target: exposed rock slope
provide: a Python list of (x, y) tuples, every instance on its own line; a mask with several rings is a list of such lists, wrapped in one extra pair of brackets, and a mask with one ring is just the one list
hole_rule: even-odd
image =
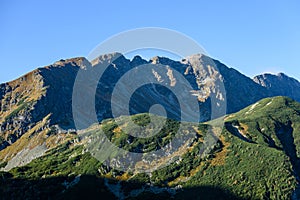
[(297, 101), (300, 101), (300, 84), (297, 80), (282, 73), (280, 73), (276, 75), (269, 74), (265, 74), (254, 77), (254, 81), (259, 84), (268, 89), (268, 90), (272, 95), (279, 96), (287, 96)]

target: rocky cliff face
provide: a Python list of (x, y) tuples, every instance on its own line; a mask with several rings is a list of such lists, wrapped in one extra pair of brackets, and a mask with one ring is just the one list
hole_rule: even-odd
[[(74, 127), (72, 118), (71, 105), (73, 84), (78, 70), (87, 66), (86, 58), (74, 58), (76, 59), (60, 60), (52, 65), (37, 69), (16, 80), (6, 83), (0, 85), (0, 150), (3, 150), (0, 155), (1, 161), (7, 161), (16, 157), (23, 152), (28, 152), (27, 161), (37, 156), (28, 151), (33, 149), (42, 147), (47, 149), (51, 146), (56, 145), (65, 139), (66, 134), (57, 134), (65, 131), (61, 131), (61, 128), (70, 129)], [(23, 162), (22, 159), (19, 163)]]
[(265, 74), (254, 77), (254, 81), (259, 84), (266, 88), (272, 95), (277, 96), (287, 96), (292, 98), (297, 101), (300, 101), (300, 84), (297, 80), (286, 75), (282, 73), (280, 73), (276, 75), (269, 74)]
[[(218, 73), (221, 75), (220, 79), (223, 83), (226, 91), (227, 111), (226, 113), (231, 113), (236, 112), (244, 108), (249, 105), (254, 103), (263, 98), (270, 96), (274, 96), (265, 88), (255, 82), (248, 77), (242, 74), (233, 68), (229, 68), (218, 60), (215, 60), (204, 55), (202, 55), (199, 59), (195, 59), (195, 55), (190, 59), (194, 60), (194, 68), (198, 69), (200, 65), (201, 67), (206, 65), (214, 66), (218, 69)], [(201, 70), (200, 77), (202, 77), (204, 73)], [(210, 79), (211, 75), (203, 76), (205, 77)], [(212, 81), (215, 82), (217, 81)]]
[(1, 150), (7, 146), (13, 143), (34, 125), (38, 121), (41, 119), (38, 116), (39, 110), (35, 109), (38, 101), (42, 98), (45, 92), (43, 77), (39, 74), (39, 70), (36, 70), (16, 80), (11, 82), (0, 85), (0, 141), (3, 141), (0, 145)]

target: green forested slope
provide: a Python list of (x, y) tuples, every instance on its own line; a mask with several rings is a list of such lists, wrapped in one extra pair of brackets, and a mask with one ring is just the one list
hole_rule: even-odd
[[(210, 130), (210, 123), (186, 126), (186, 132), (192, 131), (193, 127), (197, 133), (192, 143), (181, 154), (171, 155), (177, 157), (176, 161), (151, 173), (122, 172), (103, 165), (88, 152), (85, 147), (88, 140), (80, 138), (80, 135), (72, 134), (73, 139), (48, 151), (45, 155), (34, 160), (25, 166), (14, 168), (7, 172), (0, 172), (0, 199), (34, 199), (46, 197), (52, 199), (109, 199), (113, 198), (126, 199), (164, 199), (172, 197), (176, 199), (290, 199), (296, 187), (299, 166), (300, 144), (300, 104), (285, 97), (277, 97), (265, 99), (234, 114), (226, 116), (222, 133), (207, 155), (203, 156), (201, 149)], [(156, 136), (145, 139), (131, 138), (118, 128), (114, 120), (105, 120), (100, 126), (106, 135), (115, 145), (131, 151), (150, 151), (165, 146), (172, 138), (178, 128), (179, 122), (167, 119), (167, 124)], [(149, 122), (149, 115), (141, 114), (132, 117), (136, 124), (144, 126)], [(97, 132), (97, 124), (84, 132)], [(117, 120), (128, 120), (129, 117), (123, 117)]]

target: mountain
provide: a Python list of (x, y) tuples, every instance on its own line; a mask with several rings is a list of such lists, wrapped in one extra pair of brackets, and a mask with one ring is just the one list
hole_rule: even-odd
[[(1, 140), (0, 149), (3, 149), (17, 141), (20, 137), (29, 131), (39, 123), (41, 127), (33, 132), (37, 132), (54, 126), (58, 129), (73, 131), (75, 127), (73, 117), (77, 110), (86, 115), (82, 128), (86, 128), (96, 121), (88, 121), (92, 118), (91, 114), (95, 110), (80, 109), (83, 105), (90, 104), (88, 100), (96, 97), (95, 108), (98, 122), (113, 117), (111, 104), (112, 94), (117, 83), (126, 72), (132, 72), (132, 77), (125, 81), (135, 80), (155, 82), (159, 84), (149, 84), (139, 88), (132, 94), (127, 93), (132, 86), (127, 84), (126, 88), (119, 91), (119, 99), (130, 98), (130, 105), (129, 114), (134, 114), (148, 112), (152, 105), (157, 104), (163, 105), (169, 118), (178, 119), (184, 116), (191, 121), (205, 121), (222, 116), (227, 113), (233, 113), (265, 97), (284, 95), (299, 101), (299, 82), (284, 75), (280, 75), (276, 78), (261, 78), (266, 76), (259, 76), (252, 80), (234, 69), (227, 67), (223, 64), (204, 55), (199, 54), (188, 57), (181, 61), (174, 61), (170, 59), (161, 57), (155, 57), (147, 61), (138, 56), (130, 60), (118, 53), (114, 53), (101, 56), (91, 62), (82, 57), (58, 61), (51, 65), (37, 69), (16, 80), (0, 85), (0, 136)], [(83, 94), (78, 93), (78, 99), (83, 99), (77, 103), (72, 100), (74, 94), (73, 89), (78, 72), (85, 71), (89, 74), (97, 74), (98, 69), (106, 68), (100, 80), (96, 79), (96, 83), (92, 82), (88, 76), (81, 85)], [(181, 98), (188, 98), (186, 102), (197, 101), (199, 105), (190, 108), (189, 104), (180, 108), (185, 108), (185, 113), (178, 110)], [(190, 85), (190, 91), (183, 93), (179, 91), (182, 84), (175, 83), (180, 80), (187, 80)], [(126, 114), (125, 102), (117, 103), (117, 117)], [(135, 70), (142, 65), (147, 65), (147, 70)], [(193, 116), (195, 110), (200, 109), (200, 116)], [(177, 94), (171, 93), (177, 89)], [(93, 83), (97, 88), (92, 88)], [(169, 86), (169, 89), (161, 86)], [(85, 91), (93, 91), (88, 93)], [(75, 105), (75, 109), (71, 108)]]
[(296, 79), (289, 77), (282, 73), (277, 74), (279, 75), (265, 74), (254, 77), (254, 81), (259, 84), (266, 88), (273, 94), (276, 96), (287, 96), (292, 98), (296, 100), (296, 101), (300, 101), (300, 92), (299, 87), (300, 89), (300, 84)]
[(31, 135), (42, 132), (50, 127), (58, 124), (62, 127), (73, 127), (71, 100), (72, 100), (72, 91), (75, 78), (80, 67), (82, 67), (86, 60), (83, 58), (77, 58), (75, 59), (62, 60), (52, 65), (37, 69), (14, 81), (0, 85), (0, 125), (1, 129), (0, 140), (1, 141), (0, 148), (1, 150), (14, 143), (23, 135), (30, 132)]
[[(190, 188), (196, 195), (198, 190), (203, 192), (218, 191), (215, 195), (229, 195), (227, 199), (243, 197), (262, 197), (250, 192), (239, 193), (244, 190), (240, 186), (235, 189), (229, 179), (237, 180), (238, 176), (228, 176), (223, 185), (221, 172), (228, 173), (229, 166), (215, 170), (209, 167), (211, 163), (224, 163), (224, 154), (229, 149), (227, 141), (234, 145), (230, 151), (255, 154), (255, 158), (263, 160), (255, 174), (246, 174), (246, 164), (254, 168), (260, 160), (250, 161), (244, 157), (243, 168), (231, 168), (255, 178), (261, 173), (258, 183), (251, 186), (260, 195), (275, 198), (275, 190), (284, 190), (284, 196), (290, 195), (296, 184), (299, 150), (289, 149), (289, 145), (299, 148), (297, 117), (290, 119), (290, 115), (299, 113), (296, 102), (282, 97), (274, 100), (277, 104), (269, 103), (263, 104), (270, 111), (259, 111), (262, 115), (255, 118), (256, 102), (264, 98), (282, 95), (299, 101), (299, 81), (284, 75), (262, 75), (252, 79), (225, 65), (218, 61), (201, 54), (192, 55), (180, 61), (176, 61), (162, 57), (155, 57), (147, 61), (138, 56), (130, 60), (118, 52), (100, 56), (91, 62), (82, 57), (57, 61), (51, 65), (39, 68), (11, 82), (0, 84), (0, 169), (5, 172), (1, 173), (1, 193), (13, 199), (15, 194), (10, 189), (24, 185), (23, 191), (27, 191), (29, 185), (34, 185), (31, 191), (36, 193), (40, 199), (46, 195), (58, 197), (66, 195), (63, 191), (72, 196), (76, 191), (70, 192), (79, 180), (85, 180), (82, 187), (88, 190), (87, 182), (93, 182), (92, 188), (100, 182), (105, 190), (94, 188), (99, 194), (113, 196), (114, 187), (115, 179), (130, 180), (129, 185), (125, 183), (126, 192), (122, 195), (127, 196), (133, 190), (139, 195), (161, 191), (158, 197), (175, 193), (180, 196), (181, 187)], [(201, 138), (205, 138), (205, 133), (196, 135), (195, 141), (190, 137), (183, 145), (195, 153), (179, 152), (188, 157), (179, 166), (171, 165), (151, 174), (137, 173), (133, 175), (107, 168), (97, 161), (84, 147), (93, 139), (87, 139), (82, 135), (94, 133), (99, 127), (94, 124), (99, 124), (110, 140), (118, 146), (135, 153), (145, 153), (157, 150), (168, 150), (164, 157), (175, 152), (177, 147), (169, 143), (178, 129), (178, 121), (185, 121), (188, 125), (181, 130), (190, 133), (198, 133), (209, 130), (209, 124), (201, 124), (197, 130), (198, 122), (207, 122), (234, 112), (226, 118), (224, 135), (204, 160), (195, 156), (201, 145)], [(157, 137), (147, 137), (158, 128), (145, 126), (149, 120), (145, 114), (157, 104), (162, 105), (166, 110), (167, 124)], [(255, 126), (250, 127), (255, 135), (245, 137), (238, 130), (243, 128), (239, 120), (246, 120), (251, 115), (254, 121), (249, 124), (256, 124), (271, 116), (270, 120), (265, 122), (270, 133), (266, 134)], [(274, 173), (287, 180), (275, 187), (275, 178), (269, 183), (265, 183), (265, 174), (271, 171), (271, 166), (277, 166)], [(143, 139), (120, 132), (115, 121), (123, 122), (122, 127), (130, 131), (144, 134)], [(198, 182), (199, 176), (194, 176), (200, 168), (199, 165), (210, 168), (204, 182)], [(128, 115), (132, 116), (137, 124), (145, 129), (136, 129), (134, 124), (130, 124)], [(294, 133), (293, 137), (281, 138), (280, 132)], [(235, 153), (229, 159), (232, 165), (238, 164)], [(137, 190), (130, 189), (131, 180), (135, 183)], [(272, 113), (283, 108), (275, 118)], [(163, 114), (154, 109), (153, 116)], [(49, 183), (56, 185), (49, 189), (45, 189)], [(159, 122), (166, 121), (159, 117), (153, 117)], [(193, 180), (182, 185), (181, 180)], [(122, 159), (132, 161), (124, 154)], [(270, 166), (265, 167), (265, 162), (271, 162)], [(196, 145), (194, 150), (188, 141)], [(211, 160), (214, 156), (222, 160)], [(165, 160), (158, 164), (169, 164)], [(81, 116), (79, 121), (75, 119), (77, 115)], [(147, 189), (141, 191), (140, 185)], [(287, 118), (291, 121), (281, 121)], [(273, 157), (279, 160), (274, 160), (268, 157)], [(118, 153), (112, 149), (111, 153)], [(201, 112), (195, 113), (198, 108)], [(286, 164), (279, 165), (281, 161)], [(75, 87), (80, 84), (80, 89)], [(138, 85), (145, 82), (148, 84)]]
[[(236, 113), (226, 116), (224, 126), (218, 140), (204, 157), (200, 155), (201, 147), (206, 144), (204, 140), (214, 122), (210, 122), (198, 124), (191, 124), (192, 129), (184, 128), (184, 132), (193, 130), (197, 133), (188, 147), (180, 150), (181, 154), (175, 152), (163, 160), (157, 160), (156, 164), (170, 160), (176, 159), (176, 161), (164, 167), (148, 173), (138, 173), (134, 171), (120, 171), (103, 164), (94, 158), (85, 148), (90, 138), (80, 139), (80, 135), (95, 131), (100, 126), (113, 143), (125, 149), (138, 147), (151, 149), (172, 137), (172, 131), (176, 129), (179, 123), (171, 119), (167, 120), (167, 126), (157, 137), (134, 139), (127, 143), (130, 136), (124, 133), (129, 116), (124, 116), (118, 119), (110, 119), (82, 131), (77, 135), (70, 135), (73, 139), (57, 146), (46, 152), (44, 156), (35, 159), (25, 166), (14, 168), (7, 172), (0, 172), (0, 194), (3, 199), (18, 199), (22, 198), (31, 199), (41, 198), (60, 199), (81, 199), (85, 198), (124, 199), (164, 199), (168, 198), (181, 199), (285, 199), (291, 198), (296, 199), (300, 194), (296, 188), (299, 182), (300, 140), (300, 103), (285, 97), (277, 97), (264, 99)], [(132, 116), (139, 125), (146, 125), (149, 114), (139, 114)], [(116, 121), (125, 121), (121, 131), (116, 125)], [(139, 168), (139, 162), (135, 167)]]

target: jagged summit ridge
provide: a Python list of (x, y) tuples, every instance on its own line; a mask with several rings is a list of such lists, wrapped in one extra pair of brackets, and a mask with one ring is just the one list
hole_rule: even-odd
[[(71, 64), (73, 66), (80, 66), (80, 68), (85, 69), (91, 67), (91, 63), (84, 57), (74, 57), (76, 58), (66, 59), (67, 60), (62, 59), (58, 61), (57, 61), (52, 65), (51, 66), (58, 67), (62, 67), (68, 64)], [(46, 68), (49, 67), (49, 66), (46, 66)]]
[(120, 59), (118, 58), (125, 59), (125, 58), (122, 53), (116, 52), (112, 52), (114, 53), (110, 53), (102, 55), (101, 55), (91, 61), (92, 66), (96, 66), (97, 65), (107, 63), (105, 64), (110, 64), (116, 59)]
[(259, 84), (266, 88), (267, 90), (276, 96), (287, 96), (292, 98), (297, 101), (300, 101), (300, 89), (299, 91), (300, 86), (300, 82), (294, 78), (290, 77), (283, 73), (278, 73), (277, 75), (269, 74), (265, 74), (259, 75), (253, 78), (254, 81)]

